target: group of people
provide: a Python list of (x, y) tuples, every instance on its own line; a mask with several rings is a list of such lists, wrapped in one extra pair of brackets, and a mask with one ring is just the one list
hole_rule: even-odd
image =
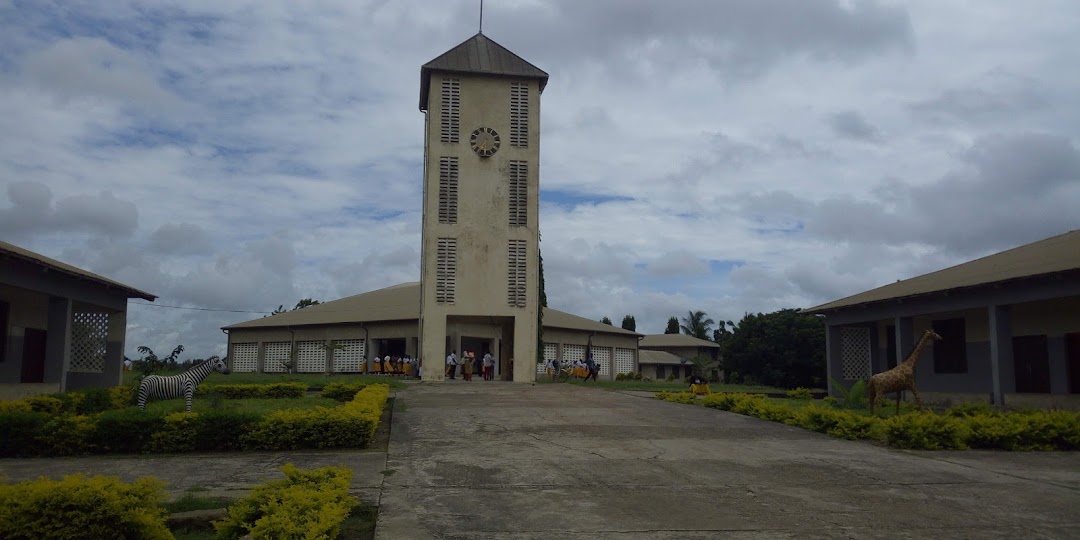
[(480, 360), (476, 359), (475, 351), (463, 350), (460, 360), (454, 349), (446, 358), (446, 376), (450, 379), (455, 379), (459, 365), (460, 367), (463, 380), (468, 381), (472, 381), (472, 375), (476, 372), (480, 373), (485, 381), (494, 380), (496, 359), (490, 352), (484, 354)]
[[(576, 360), (565, 369), (570, 369), (570, 376), (574, 378), (580, 378), (587, 382), (591, 378), (596, 382), (599, 371), (599, 364), (596, 363), (591, 353), (587, 353), (585, 360)], [(559, 361), (560, 360), (546, 360), (544, 365), (548, 375), (552, 381), (556, 380), (560, 373), (560, 369), (564, 369)]]
[(412, 358), (408, 355), (400, 356), (393, 356), (387, 355), (382, 358), (376, 356), (372, 361), (370, 374), (377, 374), (415, 376), (419, 377), (419, 368), (417, 360)]

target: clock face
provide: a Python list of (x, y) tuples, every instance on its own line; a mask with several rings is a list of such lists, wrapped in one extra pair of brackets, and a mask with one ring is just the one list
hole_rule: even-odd
[(482, 127), (473, 131), (470, 138), (471, 148), (481, 157), (489, 157), (495, 153), (499, 148), (501, 141), (499, 135), (492, 128)]

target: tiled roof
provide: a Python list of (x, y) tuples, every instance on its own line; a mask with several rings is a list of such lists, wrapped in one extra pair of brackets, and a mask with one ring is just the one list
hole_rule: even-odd
[(548, 81), (548, 74), (479, 32), (465, 41), (422, 66), (421, 73), (421, 90), (419, 108), (423, 111), (428, 110), (428, 97), (431, 74), (435, 72), (444, 72), (470, 74), (479, 74), (534, 79), (539, 79), (541, 93)]

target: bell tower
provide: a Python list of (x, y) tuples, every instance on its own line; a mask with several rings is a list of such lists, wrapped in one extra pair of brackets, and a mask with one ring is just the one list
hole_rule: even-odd
[(463, 336), (490, 336), (491, 352), (497, 357), (499, 378), (533, 382), (537, 355), (538, 266), (539, 120), (540, 97), (549, 75), (482, 34), (477, 34), (421, 67), (420, 110), (425, 112), (425, 149), (424, 164), (420, 344), (424, 380), (441, 381), (445, 376), (445, 357), (452, 350), (461, 353)]

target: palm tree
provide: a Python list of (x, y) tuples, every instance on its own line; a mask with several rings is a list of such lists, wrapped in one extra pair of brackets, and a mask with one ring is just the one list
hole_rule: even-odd
[(680, 326), (684, 334), (707, 340), (711, 326), (716, 322), (710, 318), (707, 318), (707, 314), (703, 311), (688, 311), (688, 317), (682, 318), (682, 323)]

